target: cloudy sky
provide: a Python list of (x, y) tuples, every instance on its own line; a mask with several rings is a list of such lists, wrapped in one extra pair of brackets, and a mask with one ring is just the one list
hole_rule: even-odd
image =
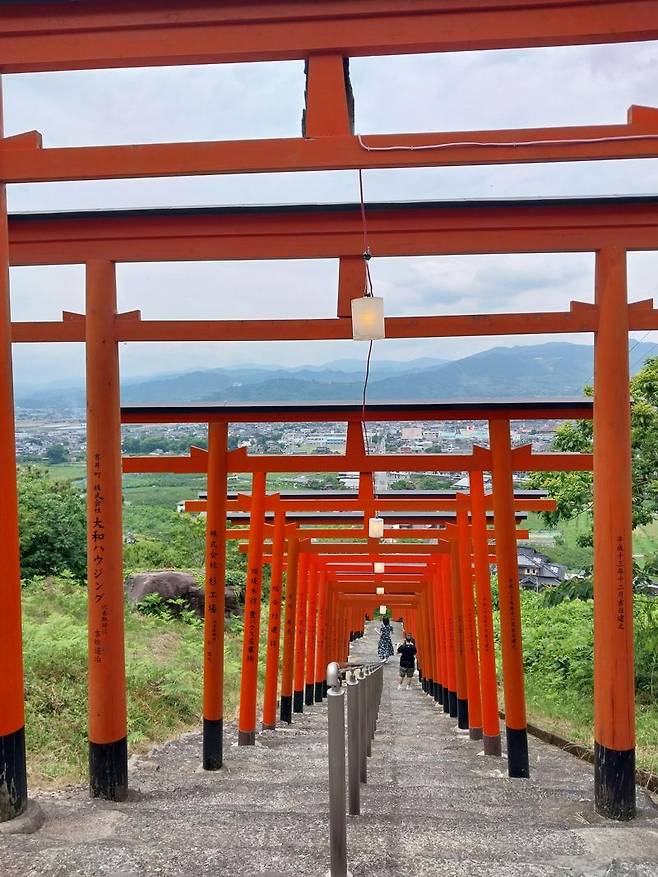
[[(658, 105), (658, 42), (625, 45), (523, 50), (352, 60), (351, 71), (356, 103), (356, 130), (363, 134), (624, 122), (630, 104)], [(4, 77), (6, 134), (39, 129), (47, 146), (298, 136), (304, 89), (302, 62), (11, 75)], [(145, 318), (183, 318), (318, 317), (335, 315), (337, 263), (331, 261), (126, 264), (118, 267), (120, 308), (140, 308)], [(592, 254), (373, 259), (372, 267), (376, 293), (384, 296), (388, 315), (548, 310), (562, 310), (573, 297), (592, 301)], [(13, 186), (9, 190), (10, 211), (27, 210), (347, 201), (358, 198), (356, 171)], [(366, 172), (366, 200), (658, 193), (658, 160)], [(292, 366), (364, 355), (363, 345), (353, 342), (296, 343), (272, 344), (122, 345), (122, 374), (130, 376), (252, 362)], [(13, 319), (57, 319), (62, 309), (83, 310), (83, 274), (81, 266), (12, 269)], [(16, 381), (20, 384), (66, 381), (82, 374), (83, 357), (80, 345), (28, 345), (15, 348)], [(498, 344), (536, 343), (549, 337), (507, 339), (459, 339), (377, 342), (376, 357), (407, 360), (419, 356), (456, 358)], [(658, 297), (658, 253), (643, 253), (630, 256), (630, 298)], [(658, 332), (645, 338), (658, 346)]]

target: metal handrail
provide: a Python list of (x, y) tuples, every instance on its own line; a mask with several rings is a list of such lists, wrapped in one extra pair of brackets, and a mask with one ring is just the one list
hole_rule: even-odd
[(335, 661), (327, 666), (328, 702), (328, 738), (330, 821), (330, 851), (331, 869), (328, 877), (349, 877), (347, 862), (345, 758), (345, 699), (348, 705), (347, 750), (348, 757), (349, 815), (360, 816), (360, 783), (367, 783), (367, 759), (371, 754), (371, 745), (374, 738), (383, 685), (383, 662), (370, 662), (341, 667)]

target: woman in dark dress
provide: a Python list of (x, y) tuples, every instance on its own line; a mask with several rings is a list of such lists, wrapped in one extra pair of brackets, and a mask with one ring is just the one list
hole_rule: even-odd
[(384, 615), (382, 619), (382, 626), (380, 629), (380, 636), (378, 644), (378, 655), (381, 660), (387, 663), (390, 657), (394, 654), (394, 650), (392, 642), (392, 630), (388, 616)]

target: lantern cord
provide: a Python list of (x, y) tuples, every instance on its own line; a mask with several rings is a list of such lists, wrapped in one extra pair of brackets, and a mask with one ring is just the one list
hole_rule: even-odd
[[(364, 249), (363, 254), (365, 270), (364, 285), (364, 296), (369, 297), (373, 297), (373, 288), (369, 265), (371, 257), (368, 240), (368, 234), (365, 204), (362, 169), (358, 170), (359, 185), (360, 207), (363, 232), (363, 245)], [(370, 373), (370, 367), (373, 348), (373, 340), (370, 340), (367, 355), (362, 397), (362, 424), (366, 453), (370, 454), (369, 440), (367, 426), (365, 418), (365, 413), (367, 397), (367, 390)]]

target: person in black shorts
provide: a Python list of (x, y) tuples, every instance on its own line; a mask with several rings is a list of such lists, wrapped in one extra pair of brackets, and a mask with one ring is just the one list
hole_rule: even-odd
[(400, 681), (398, 689), (402, 689), (406, 680), (406, 690), (410, 689), (415, 670), (415, 665), (416, 647), (411, 634), (407, 633), (404, 641), (397, 647), (397, 653), (400, 654)]

